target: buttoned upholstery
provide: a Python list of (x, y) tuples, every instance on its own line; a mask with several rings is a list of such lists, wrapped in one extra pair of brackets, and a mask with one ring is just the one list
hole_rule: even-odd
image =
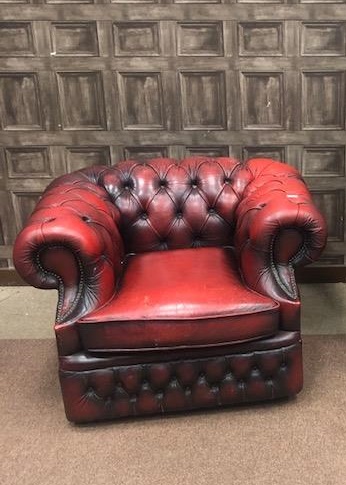
[[(61, 364), (70, 356), (79, 356), (72, 371), (61, 368), (61, 381), (67, 415), (76, 422), (141, 413), (142, 407), (130, 400), (122, 408), (115, 397), (104, 402), (97, 391), (88, 394), (89, 401), (99, 402), (98, 411), (78, 413), (76, 403), (86, 391), (81, 385), (97, 361), (98, 371), (93, 374), (102, 387), (108, 376), (123, 372), (124, 353), (141, 356), (136, 364), (131, 364), (127, 371), (132, 375), (132, 366), (151, 359), (166, 361), (166, 355), (172, 357), (171, 370), (195, 354), (191, 367), (198, 367), (195, 349), (200, 359), (212, 349), (211, 363), (230, 353), (240, 369), (246, 359), (232, 351), (241, 343), (266, 358), (274, 350), (286, 352), (289, 346), (282, 342), (282, 334), (292, 336), (296, 363), (293, 367), (298, 373), (300, 358), (300, 299), (294, 276), (294, 267), (317, 259), (325, 244), (326, 234), (325, 222), (313, 203), (309, 192), (298, 172), (290, 166), (268, 159), (254, 159), (241, 163), (233, 159), (196, 157), (177, 162), (171, 159), (158, 159), (145, 162), (125, 161), (111, 167), (97, 166), (60, 177), (48, 187), (15, 244), (14, 259), (17, 270), (29, 283), (41, 288), (58, 288), (59, 298), (55, 329)], [(280, 385), (280, 392), (255, 386), (250, 395), (242, 392), (242, 398), (216, 398), (211, 400), (215, 405), (291, 394), (299, 391), (302, 380), (290, 372)], [(175, 408), (155, 398), (145, 412), (167, 411)], [(184, 410), (202, 406), (202, 398), (183, 400), (178, 392)], [(108, 385), (106, 394), (120, 395), (116, 380)], [(164, 387), (173, 385), (167, 381)]]
[(127, 252), (140, 252), (191, 247), (222, 245), (228, 245), (233, 243), (235, 217), (234, 213), (242, 194), (247, 177), (238, 161), (231, 159), (221, 159), (217, 161), (194, 159), (189, 159), (180, 164), (170, 159), (160, 159), (144, 165), (132, 162), (128, 162), (104, 171), (100, 177), (99, 182), (105, 189), (121, 214), (120, 223)]
[(172, 361), (157, 363), (135, 364), (130, 366), (117, 366), (100, 369), (93, 369), (85, 373), (68, 370), (60, 370), (60, 376), (68, 420), (77, 422), (169, 412), (173, 412), (198, 408), (208, 408), (276, 398), (293, 395), (302, 388), (301, 357), (301, 344), (297, 342), (293, 345), (273, 350), (248, 352), (240, 354), (228, 354), (212, 358), (199, 358), (192, 360), (186, 358), (182, 361)]

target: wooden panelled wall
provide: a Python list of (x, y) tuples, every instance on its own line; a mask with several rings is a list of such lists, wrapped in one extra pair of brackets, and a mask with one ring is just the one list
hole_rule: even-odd
[(178, 158), (193, 154), (230, 155), (244, 159), (254, 156), (269, 156), (299, 167), (314, 194), (315, 200), (327, 218), (329, 229), (328, 247), (319, 265), (345, 267), (345, 83), (346, 61), (345, 43), (346, 11), (345, 0), (258, 1), (240, 0), (151, 1), (69, 0), (0, 0), (0, 268), (12, 268), (11, 249), (15, 236), (33, 208), (41, 192), (55, 176), (96, 163), (113, 164), (122, 159), (167, 156)]

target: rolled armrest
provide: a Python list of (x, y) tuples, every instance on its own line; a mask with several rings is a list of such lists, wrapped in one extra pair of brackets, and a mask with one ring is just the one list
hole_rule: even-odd
[(56, 288), (59, 292), (58, 310), (56, 320), (59, 325), (74, 321), (107, 302), (115, 291), (117, 278), (121, 271), (121, 263), (123, 256), (123, 245), (117, 226), (119, 214), (116, 208), (108, 199), (108, 195), (105, 190), (97, 185), (82, 173), (77, 173), (56, 179), (45, 191), (29, 221), (17, 237), (14, 247), (14, 263), (19, 274), (31, 285), (41, 288)]
[(313, 203), (310, 193), (300, 175), (294, 168), (282, 163), (267, 159), (251, 159), (246, 166), (250, 180), (237, 209), (236, 218), (236, 233), (235, 244), (243, 277), (247, 285), (254, 290), (272, 297), (283, 303), (292, 301), (291, 307), (283, 305), (286, 310), (286, 326), (290, 328), (290, 321), (294, 320), (289, 310), (293, 308), (299, 297), (294, 275), (294, 266), (302, 265), (310, 263), (317, 259), (325, 246), (327, 233), (324, 219)]

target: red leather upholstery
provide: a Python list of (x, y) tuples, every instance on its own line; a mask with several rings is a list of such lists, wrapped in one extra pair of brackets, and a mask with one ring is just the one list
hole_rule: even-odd
[(239, 201), (250, 176), (248, 172), (243, 170), (241, 164), (235, 160), (226, 158), (213, 160), (195, 158), (183, 160), (179, 165), (175, 160), (169, 159), (154, 160), (146, 164), (141, 164), (131, 161), (125, 162), (105, 170), (100, 178), (99, 183), (104, 187), (121, 214), (121, 231), (127, 252), (139, 252), (192, 247), (232, 245), (235, 222), (234, 214)]
[[(17, 270), (30, 284), (42, 288), (57, 288), (59, 292), (57, 319), (55, 328), (60, 358), (84, 355), (84, 369), (77, 372), (76, 382), (85, 382), (88, 371), (94, 369), (95, 359), (86, 349), (119, 351), (112, 368), (123, 365), (125, 349), (141, 355), (143, 360), (153, 358), (150, 349), (155, 347), (164, 362), (167, 351), (172, 357), (183, 347), (187, 359), (194, 354), (194, 347), (206, 346), (205, 351), (221, 344), (218, 355), (229, 355), (238, 340), (251, 340), (261, 338), (263, 358), (275, 351), (284, 353), (290, 347), (278, 337), (283, 331), (299, 337), (300, 323), (300, 301), (293, 270), (294, 266), (308, 263), (316, 259), (324, 247), (326, 236), (325, 222), (313, 204), (310, 194), (298, 172), (290, 166), (267, 159), (253, 159), (245, 163), (227, 158), (210, 159), (201, 157), (177, 162), (170, 159), (156, 159), (143, 164), (135, 161), (122, 162), (112, 168), (100, 166), (82, 170), (59, 178), (47, 188), (26, 226), (18, 236), (14, 249), (14, 259)], [(105, 409), (78, 417), (71, 409), (76, 409), (66, 392), (72, 392), (63, 375), (62, 386), (67, 414), (75, 420), (102, 419), (124, 414), (124, 409), (108, 413)], [(271, 392), (270, 397), (298, 392), (300, 377), (289, 373), (279, 392)], [(104, 354), (104, 366), (97, 374), (100, 386), (108, 374), (109, 358)], [(235, 258), (228, 268), (225, 261), (226, 248), (234, 247)], [(185, 403), (185, 409), (204, 405), (198, 393), (193, 402)], [(294, 354), (294, 368), (299, 369), (300, 347), (298, 343)], [(258, 387), (257, 399), (267, 398), (269, 394)], [(150, 307), (139, 308), (148, 296), (154, 304)], [(234, 360), (238, 369), (243, 365), (240, 352)], [(180, 255), (178, 265), (172, 264), (172, 253)], [(81, 387), (77, 383), (74, 391), (82, 400)], [(120, 392), (118, 388), (110, 385), (107, 392)], [(142, 412), (135, 406), (129, 414)], [(148, 407), (155, 412), (156, 404)], [(169, 310), (175, 305), (175, 315)], [(269, 346), (270, 337), (276, 343)]]
[(280, 302), (282, 314), (281, 328), (291, 330), (299, 330), (300, 301), (293, 270), (294, 266), (307, 264), (317, 259), (326, 241), (326, 228), (324, 220), (312, 202), (311, 196), (306, 186), (294, 168), (268, 159), (252, 159), (247, 164), (247, 169), (251, 174), (250, 182), (244, 191), (242, 199), (237, 207), (236, 216), (237, 222), (235, 244), (244, 281), (251, 288), (269, 296)]
[(66, 370), (60, 370), (60, 379), (67, 418), (71, 421), (78, 423), (123, 417), (173, 412), (201, 408), (207, 408), (265, 400), (296, 395), (303, 386), (301, 343), (297, 341), (291, 345), (263, 351), (249, 351), (241, 353), (227, 353), (227, 349), (219, 357), (173, 360), (157, 363), (152, 362), (125, 366), (117, 365), (105, 368), (90, 368), (84, 372), (77, 372)]
[[(50, 185), (36, 207), (29, 221), (16, 240), (14, 248), (14, 261), (17, 269), (24, 279), (34, 286), (40, 288), (59, 288), (59, 297), (57, 322), (76, 320), (81, 315), (105, 303), (113, 295), (116, 279), (121, 273), (121, 263), (124, 254), (122, 241), (117, 225), (119, 213), (116, 207), (111, 203), (105, 190), (92, 183), (81, 172), (76, 182), (74, 175), (62, 177)], [(59, 251), (59, 259), (55, 256)]]
[[(168, 361), (182, 361), (186, 360), (187, 351), (184, 347), (161, 352), (156, 350), (141, 352), (114, 352), (106, 353), (81, 351), (68, 355), (59, 355), (60, 369), (73, 372), (86, 371), (92, 369), (101, 369), (119, 366), (131, 366), (132, 364), (157, 363), (162, 363)], [(219, 357), (226, 354), (233, 355), (237, 354), (242, 355), (250, 352), (255, 353), (288, 348), (300, 342), (300, 332), (279, 331), (271, 337), (254, 340), (222, 346), (192, 347), (188, 349), (189, 360)]]
[(79, 321), (79, 330), (84, 348), (89, 351), (134, 350), (218, 345), (233, 342), (256, 339), (276, 334), (279, 324), (279, 305), (274, 301), (248, 289), (242, 283), (236, 267), (235, 259), (230, 249), (202, 248), (140, 254), (130, 258), (121, 283), (120, 289), (109, 303)]

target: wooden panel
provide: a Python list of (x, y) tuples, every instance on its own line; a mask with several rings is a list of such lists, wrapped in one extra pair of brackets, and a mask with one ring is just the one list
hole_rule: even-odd
[(161, 52), (159, 27), (159, 23), (155, 22), (128, 22), (126, 23), (114, 23), (113, 30), (115, 51), (115, 55), (128, 56), (158, 56)]
[(57, 75), (59, 91), (60, 104), (62, 128), (71, 130), (94, 130), (105, 128), (105, 121), (103, 91), (100, 72), (59, 72)]
[(3, 227), (3, 223), (0, 217), (0, 245), (5, 245), (5, 241)]
[(226, 127), (226, 107), (224, 76), (224, 72), (181, 72), (180, 77), (183, 129), (221, 129)]
[(67, 171), (70, 172), (88, 167), (95, 165), (110, 165), (110, 156), (109, 147), (66, 147), (66, 159)]
[(160, 147), (150, 146), (148, 147), (125, 147), (124, 151), (124, 155), (125, 159), (130, 160), (145, 160), (155, 158), (163, 158), (168, 157), (168, 151), (167, 147)]
[[(74, 2), (66, 3), (63, 8), (56, 7), (49, 9), (34, 9), (29, 6), (9, 5), (2, 15), (3, 20), (9, 20), (20, 17), (29, 20), (79, 21), (80, 19), (89, 20), (106, 20), (113, 19), (114, 21), (163, 20), (191, 21), (230, 20), (244, 21), (251, 20), (264, 21), (271, 20), (275, 21), (279, 19), (309, 21), (314, 17), (320, 20), (329, 21), (339, 20), (343, 22), (346, 16), (345, 0), (333, 0), (325, 3), (341, 4), (334, 8), (325, 8), (321, 5), (314, 6), (306, 5), (298, 6), (294, 4), (292, 0), (279, 1), (283, 5), (277, 5), (273, 8), (272, 3), (278, 3), (272, 0), (265, 2), (246, 2), (250, 3), (259, 3), (261, 6), (249, 6), (240, 1), (237, 5), (228, 6), (232, 3), (236, 0), (222, 0), (217, 3), (223, 3), (215, 8), (211, 5), (199, 5), (199, 9), (192, 5), (167, 5), (173, 0), (162, 0), (154, 3), (164, 3), (164, 6), (158, 5), (151, 8), (144, 4), (133, 6), (133, 2), (119, 6), (119, 2), (110, 2), (115, 4), (104, 7), (97, 5), (79, 5)], [(41, 4), (43, 0), (29, 0), (29, 3)], [(94, 0), (98, 4), (107, 4), (106, 0)], [(203, 3), (211, 3), (210, 0)], [(321, 0), (315, 2), (321, 4)]]
[(254, 3), (258, 4), (275, 3), (285, 3), (285, 0), (235, 0), (239, 3)]
[(320, 4), (331, 4), (335, 3), (336, 4), (340, 3), (344, 3), (344, 0), (308, 0), (300, 0), (300, 3), (306, 3), (315, 4), (313, 3)]
[(303, 23), (301, 26), (301, 55), (324, 56), (328, 55), (335, 56), (345, 56), (345, 24), (340, 22), (336, 23), (315, 22), (313, 23)]
[(241, 75), (241, 82), (243, 127), (246, 129), (266, 129), (283, 128), (283, 111), (284, 107), (283, 92), (283, 73), (271, 72), (273, 73), (253, 72), (243, 72)]
[(32, 3), (31, 0), (1, 0), (0, 3), (9, 4), (27, 4)]
[(0, 56), (29, 56), (35, 54), (35, 49), (31, 22), (0, 22)]
[(27, 148), (7, 148), (6, 153), (8, 172), (8, 178), (23, 178), (27, 177), (32, 178), (49, 178), (53, 176), (48, 150), (46, 147), (31, 147)]
[(249, 22), (247, 23), (240, 23), (238, 32), (239, 36), (239, 55), (244, 56), (278, 56), (283, 55), (284, 51), (283, 30), (283, 22)]
[(344, 113), (345, 109), (344, 102), (344, 72), (303, 72), (302, 83), (302, 117), (304, 129), (344, 129)]
[(345, 176), (345, 146), (338, 146), (336, 147), (304, 147), (302, 161), (302, 172), (304, 176), (330, 177)]
[(147, 129), (163, 129), (165, 125), (163, 110), (163, 95), (161, 73), (120, 73), (118, 77), (122, 115), (122, 122), (124, 129), (130, 130)]
[(91, 4), (95, 3), (94, 0), (46, 0), (44, 1), (48, 4)]
[(205, 147), (198, 146), (194, 147), (186, 147), (186, 156), (197, 156), (218, 157), (229, 156), (229, 148), (228, 146), (210, 147)]
[(16, 226), (18, 232), (24, 225), (33, 211), (37, 203), (41, 193), (32, 193), (12, 192), (12, 199), (16, 217)]
[(344, 224), (345, 202), (345, 190), (312, 190), (314, 201), (326, 218), (328, 229), (328, 241), (344, 241)]
[(344, 266), (333, 265), (327, 266), (310, 265), (308, 266), (300, 267), (295, 271), (296, 277), (298, 283), (306, 283), (310, 284), (323, 283), (346, 283), (346, 267)]
[(2, 129), (7, 130), (37, 130), (42, 129), (42, 119), (40, 111), (39, 89), (36, 75), (31, 73), (0, 73), (0, 103), (1, 125)]
[(223, 54), (223, 41), (222, 24), (218, 22), (202, 23), (192, 22), (177, 23), (177, 49), (178, 55), (212, 56), (219, 56)]
[(243, 147), (243, 160), (247, 160), (251, 158), (270, 158), (284, 162), (285, 162), (285, 147), (266, 147), (260, 146), (262, 147)]
[(61, 56), (73, 56), (77, 55), (82, 56), (98, 56), (99, 54), (97, 32), (96, 23), (94, 22), (78, 23), (58, 22), (51, 25), (51, 38), (54, 55)]
[[(131, 0), (131, 3), (136, 4), (147, 4), (147, 3), (151, 4), (155, 4), (160, 3), (160, 0)], [(129, 0), (111, 0), (111, 3), (129, 3)]]
[[(1, 250), (1, 246), (4, 246), (5, 244), (5, 239), (4, 235), (2, 218), (1, 215), (2, 215), (0, 212), (0, 252)], [(5, 258), (0, 257), (0, 268), (8, 268), (8, 266), (9, 260)]]
[(16, 228), (12, 226), (14, 226), (13, 221), (15, 216), (11, 202), (11, 198), (9, 192), (10, 191), (0, 190), (0, 256), (6, 258), (8, 255), (3, 252), (2, 248), (6, 247), (6, 245), (11, 244), (14, 239), (15, 235)]
[(197, 4), (204, 3), (211, 3), (209, 4), (221, 3), (221, 0), (173, 0), (173, 3), (181, 3), (179, 4), (188, 3), (193, 3)]
[(181, 157), (193, 155), (212, 156), (234, 156), (238, 158), (269, 157), (285, 161), (301, 170), (327, 217), (331, 234), (322, 264), (326, 269), (345, 264), (346, 244), (344, 236), (345, 200), (345, 48), (346, 4), (343, 0), (100, 0), (0, 0), (0, 217), (4, 239), (0, 241), (0, 265), (11, 265), (11, 243), (37, 196), (53, 178), (66, 172), (95, 164), (115, 163), (124, 158)]
[(319, 266), (339, 265), (343, 265), (344, 263), (344, 255), (328, 255), (323, 254), (315, 264)]

